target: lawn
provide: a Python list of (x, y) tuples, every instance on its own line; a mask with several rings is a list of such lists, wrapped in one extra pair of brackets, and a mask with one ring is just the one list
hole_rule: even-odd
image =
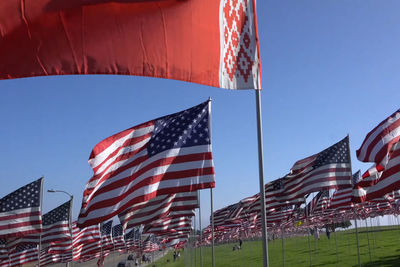
[[(366, 228), (359, 228), (360, 255), (362, 266), (400, 266), (400, 231), (398, 226), (393, 226), (389, 227), (369, 228), (368, 232)], [(315, 240), (310, 236), (310, 242), (312, 253), (312, 266), (358, 266), (357, 255), (356, 235), (354, 230), (349, 230), (332, 233), (329, 240), (326, 235), (321, 235), (320, 240)], [(282, 248), (282, 240), (278, 239), (269, 242), (269, 258), (270, 266), (310, 266), (310, 257), (308, 241), (308, 237), (297, 237), (295, 238), (289, 238), (284, 240), (285, 261), (283, 263)], [(219, 267), (226, 266), (262, 266), (262, 244), (260, 240), (254, 241), (244, 241), (242, 249), (237, 251), (231, 251), (234, 243), (215, 246), (215, 265)], [(154, 264), (158, 267), (163, 266), (169, 267), (200, 266), (200, 250), (198, 249), (185, 249), (180, 259), (173, 263), (172, 251)], [(211, 259), (211, 247), (202, 247), (203, 261), (203, 266), (212, 266)]]

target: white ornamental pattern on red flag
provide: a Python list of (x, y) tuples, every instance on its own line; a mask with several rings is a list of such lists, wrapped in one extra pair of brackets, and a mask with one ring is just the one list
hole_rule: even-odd
[(220, 21), (221, 56), (220, 61), (220, 87), (235, 89), (254, 88), (261, 89), (260, 72), (260, 64), (259, 60), (256, 24), (253, 0), (221, 0)]

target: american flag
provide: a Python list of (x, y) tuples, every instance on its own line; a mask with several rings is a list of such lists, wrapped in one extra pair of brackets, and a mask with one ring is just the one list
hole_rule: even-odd
[(9, 260), (8, 254), (8, 250), (6, 245), (7, 243), (6, 239), (4, 239), (0, 238), (0, 267), (3, 266), (8, 266)]
[(366, 136), (360, 148), (356, 151), (358, 159), (363, 162), (375, 162), (376, 164), (380, 164), (387, 165), (382, 161), (386, 161), (385, 159), (390, 152), (392, 148), (392, 146), (400, 140), (400, 110), (398, 110), (383, 121), (370, 132)]
[(23, 244), (20, 246), (18, 246), (16, 250), (14, 250), (9, 254), (10, 258), (10, 262), (9, 266), (11, 267), (16, 266), (20, 266), (24, 264), (38, 261), (38, 245), (34, 244)]
[(352, 197), (353, 189), (353, 185), (357, 184), (358, 182), (361, 178), (361, 174), (360, 170), (353, 174), (352, 179), (352, 184), (347, 187), (338, 189), (332, 195), (329, 207), (331, 209), (344, 210), (348, 210), (353, 208)]
[(268, 225), (270, 225), (280, 223), (285, 221), (289, 219), (288, 218), (292, 216), (294, 211), (293, 206), (289, 206), (287, 207), (283, 207), (279, 209), (275, 210), (271, 210), (266, 216), (267, 216), (267, 221)]
[(125, 240), (124, 239), (123, 228), (121, 224), (118, 224), (112, 228), (112, 234), (114, 246), (114, 250), (116, 251), (123, 252), (126, 250)]
[(71, 201), (68, 201), (63, 204), (47, 213), (43, 215), (42, 220), (42, 233), (30, 234), (25, 236), (21, 238), (9, 239), (7, 246), (11, 248), (23, 243), (29, 243), (38, 244), (41, 237), (41, 245), (47, 245), (51, 243), (58, 242), (71, 239), (69, 224), (69, 217), (71, 205)]
[(164, 217), (168, 217), (172, 214), (180, 213), (189, 211), (191, 213), (192, 209), (198, 208), (197, 192), (185, 192), (175, 194), (158, 196), (146, 202), (141, 203), (133, 205), (128, 209), (123, 212), (124, 213), (119, 214), (119, 218), (124, 228), (124, 229), (136, 227), (142, 224), (147, 225), (159, 219)]
[(313, 197), (307, 205), (306, 210), (308, 216), (309, 216), (314, 213), (314, 209), (315, 209), (320, 198), (322, 193), (322, 191), (317, 194), (317, 195)]
[(236, 212), (237, 212), (237, 218), (245, 220), (247, 220), (250, 215), (251, 211), (250, 212), (250, 208), (257, 200), (259, 203), (259, 194), (257, 194), (243, 199), (239, 201), (239, 207)]
[(42, 244), (50, 243), (55, 242), (59, 242), (65, 240), (70, 240), (71, 238), (69, 223), (70, 218), (69, 218), (71, 206), (71, 201), (68, 201), (63, 204), (47, 213), (43, 217), (43, 227), (41, 240)]
[(329, 208), (332, 209), (344, 210), (351, 209), (353, 206), (351, 199), (352, 199), (352, 194), (353, 188), (351, 187), (347, 187), (349, 188), (344, 188), (338, 189), (334, 192), (332, 196), (331, 201)]
[[(304, 198), (302, 196), (298, 196), (293, 198), (288, 198), (285, 192), (285, 184), (289, 178), (284, 177), (284, 178), (277, 179), (265, 185), (265, 205), (267, 211), (272, 211), (280, 208), (298, 204), (304, 202)], [(252, 203), (250, 209), (250, 213), (260, 213), (261, 209), (261, 204), (259, 200), (259, 194), (258, 199)]]
[(288, 181), (288, 178), (284, 177), (273, 181), (265, 185), (265, 197), (266, 207), (267, 211), (282, 207), (285, 207), (298, 204), (304, 202), (304, 198), (299, 196), (299, 197), (291, 199), (290, 198), (289, 200), (285, 194), (285, 183), (289, 182)]
[(100, 230), (98, 225), (95, 225), (80, 229), (77, 226), (75, 221), (73, 224), (73, 260), (75, 261), (80, 259), (84, 259), (101, 252), (101, 243)]
[(72, 240), (70, 239), (71, 240), (67, 240), (55, 243), (51, 243), (50, 246), (47, 247), (47, 253), (57, 255), (61, 258), (60, 262), (71, 262), (73, 259), (73, 253)]
[[(220, 209), (214, 212), (214, 226), (225, 226), (233, 224), (231, 223), (236, 224), (231, 221), (236, 218), (234, 217), (237, 210), (240, 206), (239, 202)], [(211, 218), (210, 216), (210, 220), (211, 222)]]
[(140, 239), (139, 230), (135, 228), (133, 228), (126, 234), (125, 235), (125, 244), (128, 251), (131, 251), (136, 250), (140, 248)]
[(41, 249), (40, 254), (40, 266), (44, 266), (56, 263), (62, 262), (62, 256), (58, 254), (52, 254), (48, 252), (48, 248), (43, 248), (45, 249)]
[(165, 218), (158, 221), (154, 223), (145, 229), (145, 233), (149, 233), (154, 234), (158, 236), (168, 235), (169, 234), (178, 231), (191, 231), (192, 219), (191, 217), (182, 217), (180, 218)]
[(210, 101), (206, 101), (198, 106), (170, 115), (159, 118), (128, 129), (105, 139), (95, 146), (90, 156), (89, 163), (93, 169), (94, 175), (89, 181), (84, 192), (82, 206), (78, 222), (80, 227), (99, 223), (120, 213), (134, 204), (149, 200), (157, 196), (215, 187), (214, 172), (211, 149), (210, 122)]
[(297, 198), (302, 197), (310, 193), (324, 190), (341, 188), (346, 187), (351, 184), (351, 170), (349, 144), (349, 138), (347, 137), (319, 153), (299, 161), (295, 163), (291, 170), (291, 173), (287, 175), (284, 184), (285, 190), (283, 194), (286, 200), (293, 200)]
[(400, 144), (396, 142), (393, 147), (384, 170), (382, 171), (377, 170), (375, 165), (364, 174), (362, 179), (355, 185), (353, 192), (353, 196), (352, 201), (358, 203), (379, 198), (396, 190), (400, 189)]
[(37, 180), (20, 188), (4, 197), (0, 201), (0, 237), (6, 238), (15, 237), (19, 237), (34, 233), (40, 233), (42, 228), (41, 203), (41, 194), (43, 178)]
[(111, 251), (114, 249), (114, 246), (111, 232), (113, 220), (111, 220), (109, 221), (101, 224), (100, 228), (101, 236), (101, 240), (102, 252)]

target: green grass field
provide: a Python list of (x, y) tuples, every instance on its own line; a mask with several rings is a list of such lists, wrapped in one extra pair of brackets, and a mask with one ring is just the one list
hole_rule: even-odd
[[(362, 266), (400, 266), (400, 229), (396, 226), (390, 227), (369, 228), (369, 232), (364, 228), (359, 228), (360, 255)], [(332, 233), (329, 240), (326, 235), (321, 234), (320, 239), (316, 241), (313, 237), (310, 237), (310, 243), (312, 251), (312, 266), (358, 266), (357, 255), (356, 237), (354, 229), (345, 231)], [(310, 257), (308, 241), (308, 237), (298, 237), (296, 238), (289, 238), (284, 240), (285, 254), (285, 262), (283, 262), (282, 251), (282, 242), (280, 238), (269, 242), (269, 256), (270, 266), (310, 266)], [(232, 247), (236, 243), (219, 245), (215, 246), (215, 265), (219, 267), (226, 266), (262, 266), (262, 243), (259, 241), (244, 241), (241, 251), (232, 251)], [(173, 263), (172, 251), (167, 255), (155, 263), (155, 266), (177, 267), (190, 266), (200, 266), (200, 253), (199, 249), (186, 249), (181, 254), (181, 258)], [(202, 247), (203, 261), (203, 266), (207, 267), (211, 265), (211, 247)], [(368, 238), (370, 248), (368, 248)]]

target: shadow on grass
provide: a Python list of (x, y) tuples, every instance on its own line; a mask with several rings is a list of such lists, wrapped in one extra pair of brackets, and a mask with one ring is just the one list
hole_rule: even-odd
[[(400, 260), (400, 255), (395, 255), (397, 256), (390, 256), (382, 258), (380, 258), (371, 263), (367, 263), (361, 265), (365, 267), (382, 266), (399, 266)], [(359, 265), (355, 265), (353, 266), (357, 266)]]

